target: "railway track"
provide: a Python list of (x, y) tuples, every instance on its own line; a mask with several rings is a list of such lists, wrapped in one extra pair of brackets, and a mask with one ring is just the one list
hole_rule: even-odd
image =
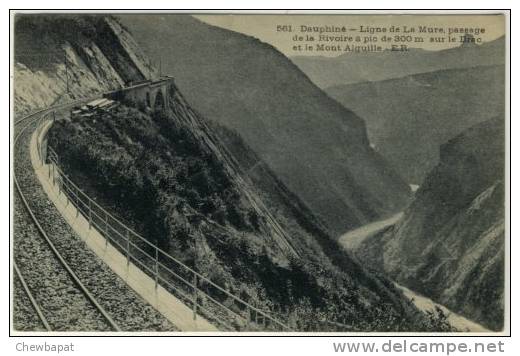
[(14, 197), (14, 226), (15, 230), (13, 266), (16, 291), (15, 311), (26, 313), (26, 317), (18, 315), (17, 329), (22, 330), (73, 331), (107, 331), (136, 330), (173, 331), (177, 329), (137, 296), (102, 263), (64, 226), (65, 222), (59, 223), (55, 219), (59, 214), (45, 197), (42, 189), (38, 184), (29, 159), (28, 140), (41, 117), (55, 110), (64, 109), (83, 101), (60, 105), (28, 115), (15, 122), (13, 146), (15, 161), (13, 179), (15, 187)]
[[(13, 180), (16, 188), (16, 192), (19, 199), (18, 203), (23, 203), (23, 207), (29, 216), (44, 244), (38, 245), (40, 248), (44, 245), (50, 250), (46, 253), (40, 250), (40, 255), (51, 257), (48, 252), (52, 253), (54, 259), (51, 263), (58, 267), (56, 270), (44, 275), (50, 277), (55, 277), (53, 287), (57, 287), (67, 289), (67, 299), (73, 300), (73, 303), (68, 303), (68, 308), (64, 308), (59, 312), (71, 312), (85, 316), (93, 321), (102, 330), (110, 329), (114, 331), (120, 331), (121, 329), (81, 281), (53, 244), (35, 215), (28, 202), (20, 185), (15, 171), (13, 175)], [(15, 256), (13, 265), (16, 275), (41, 322), (44, 326), (46, 330), (51, 331), (69, 325), (59, 325), (53, 316), (49, 317), (45, 315), (45, 308), (33, 292), (27, 283), (18, 265)], [(26, 116), (15, 123), (15, 128), (21, 124), (25, 124), (16, 134), (13, 143), (15, 150), (21, 136), (31, 125), (39, 120), (48, 111), (44, 111), (31, 115)], [(94, 316), (97, 312), (98, 317)]]
[[(16, 159), (13, 177), (16, 189), (15, 200), (15, 241), (14, 270), (18, 287), (25, 291), (25, 304), (31, 306), (33, 319), (31, 329), (52, 330), (67, 331), (71, 330), (106, 331), (135, 330), (142, 331), (153, 330), (178, 331), (175, 327), (154, 309), (137, 296), (96, 256), (74, 232), (48, 198), (42, 188), (30, 160), (29, 141), (35, 129), (42, 126), (40, 118), (88, 100), (82, 100), (49, 108), (24, 117), (15, 122), (15, 136), (13, 144)], [(206, 305), (195, 304), (194, 311), (200, 309), (222, 322), (217, 316), (221, 312), (226, 314), (230, 322), (236, 322), (236, 318), (245, 320), (247, 327), (259, 325), (264, 328), (272, 327), (290, 330), (286, 326), (255, 307), (248, 304), (182, 264), (176, 268), (187, 268), (189, 276), (187, 280), (203, 285), (194, 288), (196, 301), (203, 292), (202, 297), (215, 303), (214, 308), (204, 309)], [(209, 284), (245, 308), (245, 314), (238, 314), (199, 288)], [(105, 212), (105, 228), (108, 220)], [(157, 265), (158, 257), (157, 250), (155, 260)], [(193, 302), (188, 295), (188, 303)], [(167, 268), (162, 266), (162, 273)]]

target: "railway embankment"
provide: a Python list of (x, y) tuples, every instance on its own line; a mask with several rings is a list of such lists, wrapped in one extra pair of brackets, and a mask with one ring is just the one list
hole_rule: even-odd
[[(22, 193), (28, 204), (26, 208), (15, 192), (14, 212), (13, 256), (29, 288), (53, 331), (107, 331), (111, 329), (103, 319), (81, 295), (77, 287), (64, 272), (64, 266), (59, 264), (38, 229), (37, 222), (48, 237), (65, 262), (74, 272), (95, 299), (123, 331), (175, 331), (179, 329), (170, 322), (124, 283), (78, 236), (49, 199), (38, 179), (30, 158), (30, 142), (38, 121), (32, 119), (24, 122), (28, 127), (24, 130), (21, 124), (16, 126), (17, 138), (14, 148), (14, 171)], [(14, 296), (13, 309), (20, 312), (14, 320), (14, 329), (21, 331), (36, 331), (45, 329), (36, 314), (26, 294), (23, 290), (19, 278), (14, 279)]]

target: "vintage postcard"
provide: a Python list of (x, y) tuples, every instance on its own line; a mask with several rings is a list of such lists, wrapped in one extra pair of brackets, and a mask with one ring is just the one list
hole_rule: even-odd
[(18, 335), (95, 332), (120, 333), (322, 333), (453, 333), (465, 335), (501, 335), (509, 333), (509, 162), (508, 15), (507, 11), (414, 13), (402, 12), (172, 13), (144, 12), (13, 12), (11, 16), (13, 197), (11, 247), (11, 333)]

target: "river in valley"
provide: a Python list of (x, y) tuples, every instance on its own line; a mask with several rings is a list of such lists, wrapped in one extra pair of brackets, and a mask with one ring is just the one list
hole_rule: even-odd
[[(433, 310), (437, 306), (441, 308), (446, 314), (451, 325), (461, 331), (474, 332), (492, 332), (481, 325), (480, 325), (450, 310), (444, 306), (433, 301), (429, 298), (419, 294), (405, 287), (394, 282), (397, 287), (402, 290), (404, 295), (412, 301), (419, 310), (426, 311)], [(397, 223), (402, 217), (404, 213), (401, 212), (386, 219), (370, 223), (350, 231), (342, 235), (338, 240), (341, 246), (348, 251), (355, 250), (361, 244), (363, 240), (387, 227)]]

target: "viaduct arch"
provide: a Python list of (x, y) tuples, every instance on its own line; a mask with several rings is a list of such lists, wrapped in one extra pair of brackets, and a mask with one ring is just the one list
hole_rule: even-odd
[(168, 108), (168, 101), (167, 99), (174, 87), (173, 77), (162, 77), (156, 80), (148, 80), (135, 83), (127, 87), (105, 94), (104, 97), (114, 100), (132, 103), (134, 106), (141, 107), (146, 107), (155, 112), (164, 110)]

